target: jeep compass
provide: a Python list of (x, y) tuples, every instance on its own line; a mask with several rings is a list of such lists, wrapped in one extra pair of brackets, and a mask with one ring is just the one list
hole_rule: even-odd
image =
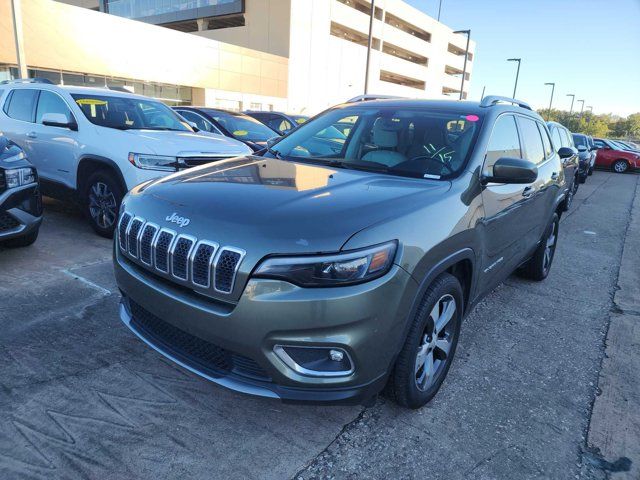
[[(114, 243), (115, 274), (123, 296), (120, 311), (123, 322), (142, 340), (168, 358), (207, 379), (237, 391), (295, 402), (342, 403), (366, 402), (384, 388), (401, 405), (418, 409), (437, 393), (452, 363), (464, 315), (487, 293), (515, 270), (536, 281), (546, 278), (554, 256), (565, 187), (561, 158), (575, 154), (570, 148), (554, 151), (545, 122), (522, 101), (487, 96), (481, 103), (415, 100), (379, 100), (336, 106), (304, 124), (270, 147), (263, 157), (246, 156), (199, 167), (138, 185), (124, 199)], [(347, 135), (326, 136), (334, 125), (352, 124)]]

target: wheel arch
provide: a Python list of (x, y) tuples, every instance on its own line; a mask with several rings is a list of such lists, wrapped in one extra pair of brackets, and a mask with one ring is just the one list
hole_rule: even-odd
[(126, 193), (127, 189), (124, 177), (116, 162), (108, 158), (96, 155), (83, 155), (78, 162), (76, 181), (76, 186), (78, 194), (81, 198), (84, 195), (86, 187), (86, 183), (90, 176), (90, 175), (99, 170), (107, 170), (113, 173), (118, 180), (122, 188), (122, 191)]

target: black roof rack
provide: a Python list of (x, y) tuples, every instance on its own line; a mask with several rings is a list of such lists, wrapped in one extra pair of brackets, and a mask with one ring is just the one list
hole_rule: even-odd
[(38, 77), (33, 78), (8, 80), (1, 81), (0, 84), (10, 84), (31, 83), (51, 84), (54, 85), (52, 81), (46, 78)]
[(514, 104), (518, 106), (529, 110), (533, 110), (530, 105), (525, 102), (512, 98), (500, 96), (485, 96), (480, 103), (480, 107), (489, 107), (495, 105), (499, 103), (507, 103)]
[(402, 99), (407, 97), (402, 97), (389, 95), (369, 94), (361, 95), (352, 98), (346, 101), (346, 103), (354, 103), (358, 102), (374, 100), (393, 99)]

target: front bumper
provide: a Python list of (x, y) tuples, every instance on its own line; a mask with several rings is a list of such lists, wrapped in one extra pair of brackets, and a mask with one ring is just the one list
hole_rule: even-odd
[[(235, 391), (293, 402), (336, 403), (362, 403), (380, 391), (384, 385), (390, 368), (404, 340), (407, 313), (417, 291), (417, 284), (404, 270), (395, 265), (386, 276), (364, 284), (337, 288), (300, 288), (282, 281), (250, 279), (237, 303), (225, 303), (202, 296), (153, 275), (118, 254), (116, 249), (114, 261), (116, 279), (123, 296), (120, 312), (121, 319), (139, 338), (166, 357), (201, 376)], [(338, 377), (320, 377), (299, 373), (284, 363), (274, 352), (275, 345), (329, 347), (343, 348), (353, 362), (354, 373)]]
[(42, 204), (41, 195), (37, 183), (23, 186), (6, 190), (0, 194), (0, 240), (7, 240), (28, 234), (39, 227), (42, 220)]

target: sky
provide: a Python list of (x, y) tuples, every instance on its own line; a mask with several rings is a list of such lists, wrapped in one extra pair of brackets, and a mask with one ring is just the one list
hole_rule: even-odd
[[(623, 116), (640, 111), (640, 0), (442, 0), (441, 22), (454, 29), (472, 29), (471, 38), (477, 42), (469, 99), (480, 100), (484, 85), (487, 93), (512, 97), (517, 62), (506, 62), (507, 58), (522, 58), (516, 97), (529, 103), (536, 108), (548, 108), (551, 91), (546, 82), (556, 82), (553, 107), (568, 110), (572, 99), (567, 94), (576, 94), (574, 109), (581, 109), (577, 99), (585, 99), (585, 106), (593, 106), (594, 114), (611, 113)], [(404, 0), (437, 19), (439, 0)]]

